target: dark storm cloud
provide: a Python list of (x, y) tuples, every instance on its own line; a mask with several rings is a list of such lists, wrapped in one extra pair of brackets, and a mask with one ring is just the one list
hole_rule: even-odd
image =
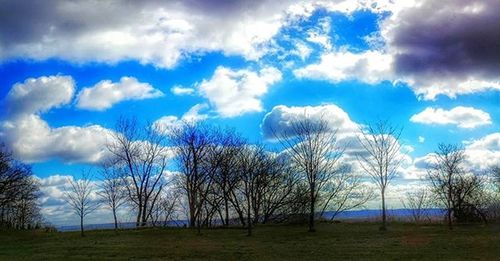
[(453, 77), (464, 78), (472, 76), (486, 79), (499, 76), (500, 68), (500, 1), (496, 0), (473, 1), (469, 0), (428, 0), (423, 2), (421, 6), (402, 11), (397, 17), (391, 21), (393, 28), (389, 30), (389, 42), (391, 47), (396, 49), (395, 62), (395, 68), (397, 72), (403, 75), (439, 77)]

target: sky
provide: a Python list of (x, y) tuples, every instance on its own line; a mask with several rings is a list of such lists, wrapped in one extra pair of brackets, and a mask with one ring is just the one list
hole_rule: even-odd
[[(0, 138), (20, 161), (30, 164), (42, 187), (42, 212), (48, 221), (58, 225), (76, 223), (76, 217), (69, 212), (62, 197), (68, 178), (78, 178), (83, 169), (95, 167), (106, 155), (105, 143), (117, 119), (122, 116), (136, 117), (142, 122), (172, 126), (183, 120), (202, 121), (235, 129), (250, 141), (274, 146), (269, 129), (282, 130), (295, 118), (325, 115), (332, 129), (338, 129), (341, 138), (355, 137), (362, 127), (381, 119), (403, 128), (401, 139), (406, 159), (389, 190), (389, 207), (399, 207), (402, 193), (420, 186), (426, 165), (440, 142), (458, 144), (465, 148), (469, 165), (480, 172), (500, 160), (500, 17), (500, 2), (495, 0), (337, 1), (208, 0), (162, 1), (28, 1), (0, 0)], [(90, 223), (103, 223), (112, 220), (108, 210), (101, 209), (89, 217)], [(375, 201), (368, 206), (375, 209), (379, 204)]]

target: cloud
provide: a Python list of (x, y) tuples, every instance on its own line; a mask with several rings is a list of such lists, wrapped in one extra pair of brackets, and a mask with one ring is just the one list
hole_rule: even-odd
[(418, 142), (420, 143), (424, 143), (425, 141), (425, 137), (421, 136), (418, 136)]
[(440, 108), (436, 108), (428, 107), (423, 111), (417, 114), (413, 115), (410, 119), (410, 121), (418, 123), (427, 124), (445, 125), (450, 124), (455, 125), (460, 128), (465, 128), (470, 129), (482, 126), (491, 124), (491, 118), (489, 114), (481, 110), (470, 107), (459, 106), (449, 110), (445, 110)]
[(270, 112), (265, 115), (261, 124), (261, 128), (262, 134), (265, 139), (272, 139), (275, 135), (281, 135), (287, 133), (291, 133), (289, 129), (294, 121), (306, 119), (319, 120), (321, 119), (327, 121), (332, 131), (337, 130), (337, 134), (340, 136), (352, 136), (359, 132), (358, 124), (352, 121), (347, 113), (339, 107), (333, 104), (326, 104), (328, 105), (296, 107), (290, 107), (283, 105), (275, 106)]
[(78, 93), (77, 98), (77, 107), (84, 109), (101, 111), (112, 107), (113, 105), (122, 101), (131, 100), (139, 100), (164, 96), (163, 93), (159, 90), (153, 88), (150, 84), (138, 82), (137, 78), (131, 77), (122, 77), (119, 82), (114, 83), (109, 80), (104, 80), (91, 87), (85, 88)]
[(185, 122), (195, 122), (202, 121), (210, 117), (206, 114), (200, 112), (209, 108), (208, 104), (197, 104), (192, 107), (185, 113), (183, 115), (180, 119), (176, 116), (171, 115), (162, 117), (154, 122), (153, 125), (157, 127), (160, 130), (168, 132), (169, 129), (181, 126)]
[(288, 20), (287, 11), (291, 1), (201, 1), (197, 0), (181, 1), (136, 1), (124, 2), (102, 1), (97, 2), (75, 1), (51, 1), (51, 4), (41, 3), (29, 3), (12, 0), (4, 2), (1, 7), (2, 19), (0, 26), (0, 58), (5, 59), (22, 57), (41, 60), (55, 57), (70, 61), (81, 62), (97, 61), (111, 63), (131, 59), (165, 68), (172, 68), (183, 58), (193, 53), (208, 51), (220, 51), (229, 55), (240, 55), (250, 60), (256, 60), (266, 52), (266, 44)]
[(110, 138), (111, 131), (98, 125), (92, 125), (84, 127), (70, 126), (51, 128), (48, 123), (41, 119), (39, 115), (32, 114), (30, 115), (25, 115), (5, 121), (0, 124), (0, 136), (13, 151), (17, 158), (26, 162), (37, 162), (52, 159), (58, 159), (68, 163), (79, 162), (86, 162), (95, 163), (100, 161), (107, 153), (105, 145)]
[(57, 159), (67, 162), (87, 162), (96, 163), (106, 155), (105, 145), (110, 136), (111, 131), (98, 125), (91, 125), (83, 127), (75, 126), (68, 126), (53, 128), (41, 118), (40, 114), (54, 108), (62, 106), (71, 102), (74, 92), (74, 82), (70, 76), (44, 76), (35, 79), (31, 78), (22, 83), (16, 83), (9, 92), (6, 99), (6, 106), (9, 113), (0, 123), (0, 137), (9, 147), (17, 158), (26, 162), (37, 162), (50, 159)]
[(478, 169), (484, 170), (497, 163), (500, 162), (500, 132), (490, 134), (478, 139), (465, 142), (466, 146), (466, 154), (468, 157), (469, 164)]
[(346, 51), (333, 51), (322, 54), (319, 63), (311, 64), (293, 71), (295, 76), (298, 78), (303, 78), (319, 80), (326, 80), (335, 83), (350, 80), (355, 80), (371, 84), (375, 84), (392, 78), (391, 69), (391, 56), (382, 53), (378, 51), (367, 51), (360, 53), (353, 53)]
[(28, 78), (22, 83), (16, 83), (9, 92), (6, 97), (6, 102), (8, 110), (11, 115), (41, 113), (53, 108), (59, 107), (70, 102), (73, 96), (75, 89), (75, 83), (71, 76), (61, 76), (44, 76), (37, 78)]
[[(79, 217), (74, 212), (72, 207), (64, 200), (64, 193), (69, 190), (70, 186), (69, 182), (76, 179), (71, 175), (61, 175), (57, 174), (43, 178), (37, 178), (39, 182), (41, 195), (39, 201), (41, 205), (41, 212), (46, 220), (52, 224), (57, 226), (66, 225), (72, 225), (79, 224)], [(85, 218), (85, 224), (94, 224), (111, 223), (113, 220), (111, 212), (107, 209), (105, 205), (99, 205), (101, 206)], [(99, 181), (92, 181), (93, 190), (90, 195), (91, 200), (95, 202), (101, 200), (97, 193), (98, 189)], [(121, 221), (126, 221), (126, 212), (123, 211), (127, 208), (123, 208), (117, 213)]]
[(40, 2), (30, 3), (24, 1), (6, 0), (0, 7), (2, 15), (0, 26), (0, 59), (28, 58), (38, 60), (57, 58), (78, 63), (94, 61), (112, 63), (127, 60), (134, 60), (164, 68), (171, 68), (187, 57), (205, 52), (221, 52), (227, 55), (239, 55), (248, 60), (257, 60), (270, 51), (270, 44), (281, 29), (292, 21), (310, 16), (316, 10), (322, 8), (332, 12), (352, 13), (357, 10), (363, 9), (379, 12), (387, 11), (393, 4), (388, 1), (304, 1), (286, 0), (282, 1), (264, 0), (225, 1), (185, 0), (160, 1), (154, 0), (118, 2), (110, 1), (87, 2), (82, 0), (70, 1), (50, 1), (50, 4)]
[(182, 95), (193, 95), (195, 93), (195, 89), (194, 88), (190, 88), (184, 87), (177, 85), (176, 85), (171, 88), (171, 92), (175, 95), (181, 96)]
[(216, 111), (223, 117), (233, 117), (250, 112), (258, 112), (262, 111), (262, 105), (260, 99), (268, 90), (271, 85), (281, 80), (282, 75), (280, 71), (273, 67), (266, 67), (257, 72), (248, 69), (234, 70), (219, 65), (215, 71), (211, 79), (202, 81), (197, 87), (200, 94), (208, 99), (210, 104), (214, 106)]
[(406, 78), (417, 95), (428, 100), (433, 100), (439, 95), (445, 95), (453, 98), (459, 95), (494, 90), (500, 90), (500, 78), (497, 73), (500, 65), (500, 25), (498, 13), (500, 9), (500, 2), (493, 0), (480, 1), (476, 0), (445, 0), (441, 1), (423, 0), (416, 5), (400, 10), (381, 23), (382, 34), (394, 58), (394, 69), (399, 76)]

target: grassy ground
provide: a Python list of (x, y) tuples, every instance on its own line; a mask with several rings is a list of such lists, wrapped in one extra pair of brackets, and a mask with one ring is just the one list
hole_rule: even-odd
[(449, 232), (444, 225), (431, 225), (391, 224), (387, 232), (378, 232), (378, 225), (373, 223), (346, 223), (332, 224), (322, 223), (317, 226), (317, 232), (308, 234), (306, 226), (262, 226), (256, 228), (252, 237), (247, 237), (245, 231), (240, 229), (219, 229), (203, 230), (201, 235), (197, 235), (195, 231), (187, 229), (153, 229), (118, 231), (88, 231), (86, 237), (81, 238), (77, 232), (55, 233), (28, 231), (19, 232), (7, 231), (0, 231), (0, 260), (20, 260), (25, 259), (48, 260), (88, 259), (99, 260), (132, 259), (185, 260), (199, 259), (210, 260), (323, 260), (332, 259), (343, 260), (347, 259), (364, 260), (500, 260), (500, 224), (460, 226)]

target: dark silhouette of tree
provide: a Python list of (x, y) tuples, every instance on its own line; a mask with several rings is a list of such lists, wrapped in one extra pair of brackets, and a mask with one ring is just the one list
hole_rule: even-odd
[(135, 119), (120, 118), (117, 123), (112, 138), (107, 146), (109, 151), (112, 155), (112, 159), (114, 163), (114, 168), (118, 168), (124, 181), (128, 196), (137, 211), (136, 220), (136, 226), (146, 226), (152, 210), (162, 190), (167, 182), (163, 174), (166, 169), (171, 152), (166, 145), (167, 139), (164, 133), (166, 132), (160, 126), (151, 124), (141, 127)]
[(339, 173), (339, 160), (345, 150), (337, 145), (337, 139), (336, 130), (332, 130), (325, 119), (321, 118), (319, 119), (309, 119), (295, 120), (289, 123), (289, 127), (279, 132), (273, 130), (274, 136), (282, 145), (285, 149), (285, 153), (290, 157), (294, 169), (302, 175), (307, 184), (309, 199), (309, 214), (308, 223), (310, 232), (314, 232), (315, 228), (314, 224), (318, 199), (322, 190), (326, 187), (332, 178)]
[(465, 165), (466, 157), (464, 149), (460, 146), (451, 144), (439, 144), (438, 149), (434, 154), (434, 160), (429, 169), (427, 176), (432, 186), (432, 191), (436, 200), (446, 208), (446, 218), (449, 229), (453, 229), (453, 220), (464, 221), (470, 221), (478, 216), (481, 219), (486, 222), (486, 216), (482, 209), (485, 197), (484, 190), (484, 180), (472, 173), (466, 170)]
[(38, 182), (33, 176), (30, 166), (19, 162), (14, 159), (10, 151), (2, 144), (0, 147), (0, 227), (4, 226), (11, 228), (25, 229), (39, 226), (42, 221), (38, 199), (40, 195)]

